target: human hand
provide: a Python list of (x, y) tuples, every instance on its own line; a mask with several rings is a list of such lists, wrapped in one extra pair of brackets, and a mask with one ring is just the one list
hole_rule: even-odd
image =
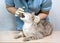
[(34, 18), (34, 22), (37, 23), (41, 22), (40, 21), (40, 17), (39, 16), (35, 16)]
[(18, 9), (15, 14), (15, 16), (22, 16), (22, 14), (24, 11), (24, 9), (22, 8), (18, 8)]

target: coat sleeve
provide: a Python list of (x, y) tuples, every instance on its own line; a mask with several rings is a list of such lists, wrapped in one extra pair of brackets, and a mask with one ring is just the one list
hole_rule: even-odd
[(14, 0), (5, 0), (6, 5), (11, 6), (16, 6), (14, 4)]
[(42, 12), (46, 12), (50, 11), (50, 10), (52, 6), (52, 1), (50, 0), (43, 0), (42, 4), (41, 5), (41, 10)]

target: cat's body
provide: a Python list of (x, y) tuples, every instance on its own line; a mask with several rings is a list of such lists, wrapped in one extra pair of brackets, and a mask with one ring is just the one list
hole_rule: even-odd
[(20, 17), (20, 19), (24, 21), (23, 30), (22, 32), (18, 34), (15, 38), (18, 38), (20, 36), (25, 36), (24, 41), (35, 40), (40, 39), (51, 34), (53, 29), (51, 24), (48, 22), (44, 20), (41, 20), (38, 24), (34, 23), (33, 19), (33, 15), (32, 17), (30, 13), (25, 13), (24, 15), (25, 17), (24, 18)]
[(42, 31), (44, 28), (41, 23), (41, 27), (38, 27), (38, 25), (33, 23), (25, 23), (23, 27), (23, 32), (26, 37), (38, 35), (36, 34), (41, 32), (38, 32), (41, 30), (38, 29), (43, 29), (40, 31)]

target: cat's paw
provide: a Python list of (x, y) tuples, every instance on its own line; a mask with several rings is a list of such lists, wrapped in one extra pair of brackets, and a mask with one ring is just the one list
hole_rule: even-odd
[(19, 35), (15, 35), (14, 39), (17, 39), (23, 36)]
[(20, 38), (24, 36), (23, 33), (24, 32), (19, 32), (21, 33), (15, 34), (15, 37), (13, 38), (17, 39)]
[(29, 41), (30, 41), (29, 38), (27, 38), (27, 37), (23, 39), (24, 42)]

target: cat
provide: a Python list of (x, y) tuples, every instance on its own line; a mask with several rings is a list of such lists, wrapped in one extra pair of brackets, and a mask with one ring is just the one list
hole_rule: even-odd
[(47, 36), (52, 34), (53, 28), (50, 22), (47, 22), (44, 18), (42, 21), (41, 19), (39, 23), (35, 23), (34, 21), (34, 17), (37, 16), (33, 14), (35, 13), (30, 13), (26, 12), (26, 13), (21, 14), (25, 16), (21, 16), (20, 18), (24, 23), (23, 27), (23, 31), (22, 31), (15, 36), (16, 39), (20, 37), (24, 37), (23, 41), (27, 41), (34, 40), (41, 39)]

